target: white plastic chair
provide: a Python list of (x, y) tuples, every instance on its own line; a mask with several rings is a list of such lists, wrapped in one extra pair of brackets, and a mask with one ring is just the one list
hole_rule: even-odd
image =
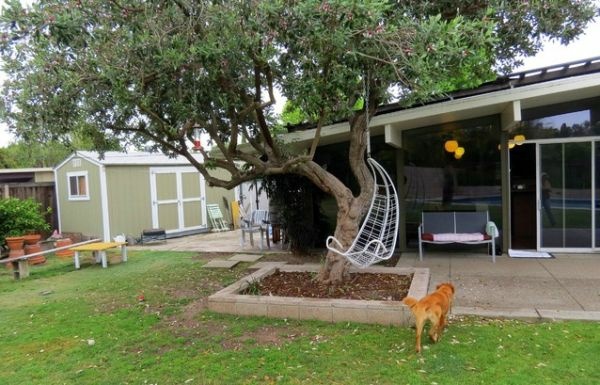
[(270, 248), (270, 244), (268, 236), (269, 216), (269, 212), (266, 210), (254, 210), (251, 214), (249, 218), (242, 218), (241, 223), (241, 246), (243, 247), (245, 243), (245, 234), (248, 233), (249, 235), (251, 245), (254, 246), (253, 235), (255, 233), (260, 233), (260, 245), (259, 243), (260, 250), (263, 250), (263, 237), (266, 238), (267, 243), (267, 247)]

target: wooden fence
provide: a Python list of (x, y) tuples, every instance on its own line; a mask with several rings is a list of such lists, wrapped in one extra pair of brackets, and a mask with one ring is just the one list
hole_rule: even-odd
[(40, 183), (12, 183), (0, 185), (1, 198), (7, 198), (11, 197), (15, 198), (24, 199), (31, 198), (36, 201), (41, 203), (43, 211), (50, 207), (52, 210), (51, 214), (47, 219), (51, 229), (58, 229), (58, 213), (54, 182), (42, 182)]

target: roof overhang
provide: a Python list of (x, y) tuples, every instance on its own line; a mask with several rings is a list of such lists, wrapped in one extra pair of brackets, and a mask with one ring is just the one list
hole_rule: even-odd
[[(448, 100), (374, 116), (371, 120), (370, 126), (371, 135), (385, 135), (385, 142), (396, 147), (401, 147), (401, 131), (406, 130), (493, 115), (501, 115), (502, 130), (510, 131), (521, 121), (521, 111), (526, 109), (600, 96), (600, 72), (573, 77), (565, 78), (518, 87), (504, 89), (458, 99)], [(342, 122), (323, 127), (319, 143), (323, 145), (343, 142), (349, 140), (350, 127), (348, 122)], [(283, 135), (283, 139), (289, 143), (294, 143), (300, 146), (309, 146), (315, 135), (315, 128)]]

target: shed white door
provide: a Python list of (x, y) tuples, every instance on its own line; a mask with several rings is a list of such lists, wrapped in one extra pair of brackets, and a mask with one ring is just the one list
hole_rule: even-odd
[(194, 167), (181, 167), (179, 168), (151, 168), (150, 173), (151, 179), (152, 215), (153, 228), (164, 228), (167, 233), (198, 229), (206, 227), (205, 184), (203, 178)]

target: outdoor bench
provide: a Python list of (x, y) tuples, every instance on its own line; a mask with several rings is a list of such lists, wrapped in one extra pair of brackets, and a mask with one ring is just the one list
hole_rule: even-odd
[(422, 214), (422, 221), (418, 228), (419, 248), (419, 257), (422, 261), (424, 243), (437, 244), (448, 244), (452, 243), (469, 244), (490, 244), (492, 251), (492, 257), (494, 264), (496, 255), (495, 244), (495, 239), (499, 234), (496, 225), (489, 220), (489, 213), (486, 211), (463, 212), (459, 211), (442, 211), (430, 212), (424, 211)]
[(0, 259), (0, 264), (6, 264), (11, 263), (13, 268), (13, 274), (15, 280), (28, 277), (30, 273), (29, 268), (29, 259), (36, 256), (49, 254), (57, 251), (69, 249), (73, 247), (87, 244), (99, 241), (99, 239), (93, 239), (91, 240), (85, 241), (78, 243), (54, 248), (21, 256), (15, 257), (9, 257), (4, 259)]

